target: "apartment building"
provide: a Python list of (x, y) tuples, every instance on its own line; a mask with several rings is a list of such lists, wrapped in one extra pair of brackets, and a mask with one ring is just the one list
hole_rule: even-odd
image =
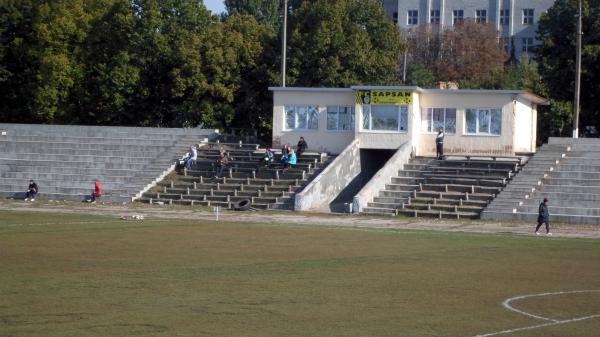
[(478, 22), (492, 24), (501, 33), (508, 55), (514, 46), (515, 56), (519, 57), (523, 52), (532, 53), (537, 42), (536, 37), (537, 27), (541, 14), (547, 11), (553, 4), (555, 0), (383, 0), (383, 5), (388, 16), (401, 28), (409, 30), (423, 24), (437, 24), (445, 28), (449, 28), (468, 18), (474, 19)]

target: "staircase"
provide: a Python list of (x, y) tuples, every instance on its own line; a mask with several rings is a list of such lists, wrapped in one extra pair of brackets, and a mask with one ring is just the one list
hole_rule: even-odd
[(40, 187), (38, 198), (60, 200), (82, 200), (88, 197), (96, 179), (100, 181), (104, 191), (103, 200), (117, 202), (127, 202), (169, 168), (173, 162), (172, 153), (182, 153), (191, 144), (196, 143), (210, 134), (210, 130), (188, 129), (78, 126), (45, 125), (0, 124), (0, 129), (4, 135), (0, 135), (0, 195), (15, 198), (23, 198), (30, 179), (34, 179)]
[[(274, 162), (266, 168), (259, 167), (259, 161), (263, 156), (265, 150), (259, 148), (258, 144), (230, 143), (199, 143), (198, 159), (192, 166), (190, 170), (181, 170), (178, 174), (174, 174), (167, 177), (151, 190), (143, 194), (138, 201), (153, 204), (175, 204), (195, 206), (218, 206), (230, 209), (236, 208), (236, 204), (243, 200), (249, 200), (253, 209), (270, 209), (293, 210), (295, 194), (299, 192), (332, 161), (333, 157), (318, 153), (304, 153), (299, 157), (297, 165), (293, 168), (285, 170), (280, 162), (281, 153), (276, 153)], [(229, 157), (229, 163), (223, 177), (215, 178), (216, 164), (220, 149), (224, 149)]]
[(422, 216), (457, 219), (462, 218), (479, 218), (481, 212), (496, 195), (501, 191), (520, 168), (520, 157), (506, 157), (500, 158), (468, 156), (464, 158), (453, 157), (443, 160), (437, 160), (429, 158), (414, 158), (407, 164), (398, 173), (363, 211), (368, 214), (401, 215), (416, 217)]
[(539, 205), (544, 197), (549, 199), (549, 208), (552, 222), (559, 222), (579, 224), (600, 224), (600, 139), (590, 139), (550, 138), (548, 144), (544, 144), (529, 161), (511, 183), (491, 204), (482, 214), (482, 218), (487, 219), (521, 220), (535, 222), (537, 218)]

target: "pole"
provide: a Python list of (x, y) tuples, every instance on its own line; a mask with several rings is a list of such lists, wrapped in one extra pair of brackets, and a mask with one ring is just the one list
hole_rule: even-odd
[(575, 94), (573, 108), (573, 138), (578, 138), (579, 113), (580, 105), (580, 98), (581, 66), (581, 59), (582, 37), (582, 0), (578, 0), (577, 28), (577, 40), (576, 63)]
[(406, 85), (406, 80), (407, 68), (406, 70), (407, 64), (407, 50), (405, 50), (404, 53), (403, 76), (403, 84)]
[(282, 72), (282, 87), (286, 87), (286, 51), (287, 27), (287, 23), (288, 1), (284, 0), (284, 17), (283, 25), (282, 30), (283, 28), (282, 37)]

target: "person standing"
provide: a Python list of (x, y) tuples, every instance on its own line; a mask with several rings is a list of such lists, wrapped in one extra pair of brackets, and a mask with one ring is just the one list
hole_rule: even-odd
[(538, 223), (535, 230), (535, 235), (539, 235), (538, 231), (542, 224), (545, 224), (546, 231), (546, 235), (550, 236), (553, 234), (550, 232), (549, 223), (549, 211), (547, 206), (548, 200), (547, 198), (544, 198), (542, 203), (540, 203), (539, 208)]
[(297, 147), (296, 151), (297, 157), (301, 156), (306, 150), (308, 146), (307, 142), (305, 141), (304, 137), (300, 137), (300, 139), (297, 145)]
[(443, 159), (443, 153), (444, 135), (443, 128), (440, 127), (438, 130), (438, 134), (437, 134), (435, 142), (436, 144), (436, 155), (439, 160)]
[(30, 199), (31, 202), (33, 202), (38, 192), (38, 187), (37, 182), (36, 184), (32, 178), (29, 182), (28, 190), (26, 193), (26, 198), (23, 200), (27, 201)]

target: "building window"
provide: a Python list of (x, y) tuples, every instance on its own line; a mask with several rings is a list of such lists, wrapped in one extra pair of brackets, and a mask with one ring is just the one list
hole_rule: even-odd
[(439, 24), (440, 22), (440, 10), (431, 10), (430, 13), (430, 23), (435, 24)]
[(327, 130), (337, 130), (339, 131), (354, 130), (354, 126), (355, 116), (354, 107), (344, 106), (327, 106)]
[(464, 11), (462, 10), (454, 10), (453, 13), (453, 24), (455, 25), (464, 21)]
[(406, 132), (408, 127), (408, 110), (407, 106), (385, 105), (363, 105), (363, 115), (362, 128), (363, 130), (378, 131), (383, 131)]
[(523, 25), (532, 25), (534, 22), (534, 9), (523, 9), (523, 19), (522, 21)]
[(422, 132), (426, 132), (430, 133), (437, 132), (439, 128), (443, 128), (444, 132), (450, 134), (454, 134), (456, 131), (456, 109), (452, 108), (422, 108), (421, 113), (421, 128)]
[(508, 9), (501, 9), (500, 12), (500, 25), (508, 25), (510, 22), (510, 10)]
[(407, 24), (410, 25), (417, 25), (418, 23), (418, 10), (409, 10), (408, 13), (408, 19)]
[(522, 38), (522, 52), (533, 52), (534, 45), (532, 44), (534, 43), (533, 38), (529, 37), (531, 38)]
[(472, 109), (466, 109), (465, 118), (466, 132), (467, 134), (482, 135), (500, 135), (502, 127), (502, 113), (501, 109), (479, 108), (474, 108)]
[(317, 106), (305, 105), (290, 105), (285, 107), (285, 122), (286, 130), (318, 130), (318, 122), (319, 112)]
[(477, 23), (487, 23), (487, 11), (485, 10), (476, 10), (476, 18), (475, 18)]
[(393, 21), (396, 25), (398, 21), (398, 14), (399, 13), (395, 12), (393, 14)]

